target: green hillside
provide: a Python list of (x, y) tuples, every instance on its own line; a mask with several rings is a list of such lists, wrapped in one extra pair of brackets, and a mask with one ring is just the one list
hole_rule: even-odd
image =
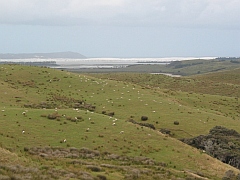
[[(221, 179), (227, 170), (233, 170), (237, 175), (238, 170), (211, 157), (199, 150), (185, 144), (176, 139), (192, 137), (208, 133), (210, 129), (218, 125), (233, 129), (240, 132), (239, 123), (239, 70), (224, 73), (225, 80), (217, 79), (220, 75), (197, 76), (182, 78), (173, 78), (162, 75), (136, 74), (79, 74), (47, 68), (15, 65), (1, 65), (0, 70), (1, 97), (0, 102), (0, 140), (1, 144), (0, 155), (2, 164), (0, 168), (0, 179), (8, 178), (23, 179), (119, 179), (208, 179)], [(162, 129), (169, 130), (171, 134), (161, 134)], [(212, 86), (218, 83), (217, 90), (212, 90)], [(205, 83), (203, 89), (199, 88), (199, 83)], [(142, 121), (141, 116), (146, 116), (148, 120)], [(231, 86), (231, 93), (225, 89)], [(212, 84), (206, 86), (210, 80)]]

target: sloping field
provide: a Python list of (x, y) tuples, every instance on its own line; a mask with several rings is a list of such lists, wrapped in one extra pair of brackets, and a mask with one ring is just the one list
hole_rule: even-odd
[[(133, 82), (119, 80), (115, 77), (101, 78), (99, 74), (94, 77), (46, 68), (12, 65), (1, 65), (0, 70), (1, 97), (0, 102), (0, 139), (1, 145), (0, 154), (9, 159), (16, 156), (20, 158), (18, 163), (22, 165), (18, 171), (12, 171), (9, 167), (10, 160), (0, 159), (7, 164), (0, 169), (3, 175), (7, 177), (21, 177), (25, 179), (27, 174), (31, 174), (33, 179), (57, 179), (61, 176), (64, 180), (69, 178), (110, 179), (170, 179), (178, 178), (221, 179), (226, 171), (231, 169), (237, 174), (239, 170), (222, 163), (206, 154), (179, 141), (174, 138), (190, 137), (207, 133), (213, 126), (220, 125), (240, 131), (239, 125), (238, 102), (235, 97), (185, 92), (175, 90)], [(166, 135), (159, 132), (160, 129), (167, 129), (171, 131), (171, 135)], [(167, 82), (168, 77), (162, 75), (157, 77), (162, 81)], [(144, 123), (143, 126), (126, 121), (131, 120)], [(146, 116), (148, 120), (142, 121), (141, 116)], [(26, 170), (30, 165), (36, 169)], [(173, 121), (178, 121), (179, 125), (175, 125)], [(155, 129), (150, 128), (149, 124), (155, 127)], [(129, 76), (134, 80), (137, 78)]]

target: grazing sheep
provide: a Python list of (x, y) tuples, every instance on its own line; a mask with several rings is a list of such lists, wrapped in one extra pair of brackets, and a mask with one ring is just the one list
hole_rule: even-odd
[(115, 123), (111, 124), (114, 126), (117, 124)]
[(66, 139), (64, 139), (63, 142), (66, 143)]
[(86, 131), (87, 132), (91, 129), (89, 128), (87, 128)]
[(22, 134), (26, 133), (25, 132), (25, 130), (22, 130)]
[(23, 114), (21, 115), (24, 115), (25, 117), (26, 113), (25, 111), (21, 113)]
[(120, 131), (120, 134), (123, 134), (124, 132), (125, 131)]

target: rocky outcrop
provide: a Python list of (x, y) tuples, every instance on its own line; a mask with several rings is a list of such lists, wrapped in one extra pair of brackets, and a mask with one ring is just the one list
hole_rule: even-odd
[(189, 139), (184, 139), (180, 140), (187, 144), (202, 150), (211, 156), (218, 159), (223, 162), (240, 169), (240, 135), (237, 131), (223, 127), (219, 126), (217, 126), (210, 130), (210, 131), (208, 135), (201, 135), (197, 137)]

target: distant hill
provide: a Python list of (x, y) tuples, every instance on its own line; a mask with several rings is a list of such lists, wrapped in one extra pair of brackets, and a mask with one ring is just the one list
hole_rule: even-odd
[(74, 52), (55, 52), (53, 53), (28, 53), (12, 54), (13, 53), (0, 54), (0, 59), (28, 59), (32, 58), (47, 59), (61, 58), (78, 59), (85, 59), (86, 57), (78, 53)]

